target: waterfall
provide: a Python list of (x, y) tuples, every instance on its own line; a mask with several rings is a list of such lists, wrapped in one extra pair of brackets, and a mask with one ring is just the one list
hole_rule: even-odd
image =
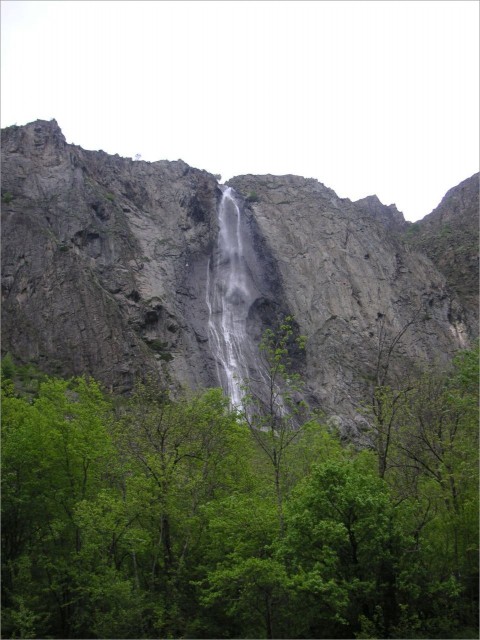
[(240, 407), (242, 396), (242, 381), (249, 376), (258, 359), (258, 351), (247, 331), (247, 321), (250, 308), (260, 294), (254, 281), (255, 259), (252, 239), (240, 205), (232, 188), (222, 186), (223, 192), (218, 211), (219, 232), (216, 249), (209, 262), (207, 270), (207, 303), (209, 314), (209, 337), (212, 354), (215, 360), (219, 382), (235, 407)]

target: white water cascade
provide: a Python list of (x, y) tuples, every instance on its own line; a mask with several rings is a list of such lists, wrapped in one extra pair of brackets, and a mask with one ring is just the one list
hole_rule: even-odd
[(229, 187), (222, 187), (223, 192), (218, 211), (219, 223), (219, 232), (216, 250), (208, 265), (207, 274), (207, 304), (209, 312), (209, 336), (212, 354), (215, 359), (218, 379), (234, 406), (240, 407), (242, 398), (242, 382), (251, 372), (252, 364), (258, 361), (258, 351), (247, 331), (247, 321), (250, 308), (260, 294), (254, 282), (252, 270), (255, 260), (251, 237), (240, 205), (237, 201), (233, 189)]

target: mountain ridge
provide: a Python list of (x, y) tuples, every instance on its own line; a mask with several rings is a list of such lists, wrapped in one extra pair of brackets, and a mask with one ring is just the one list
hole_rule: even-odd
[[(180, 161), (136, 161), (67, 144), (57, 122), (40, 121), (2, 131), (2, 318), (2, 348), (21, 363), (31, 361), (48, 372), (71, 376), (89, 372), (110, 388), (124, 392), (149, 371), (164, 377), (165, 366), (174, 385), (195, 388), (218, 385), (209, 343), (206, 292), (207, 272), (218, 234), (218, 207), (222, 192), (214, 175)], [(297, 176), (245, 175), (226, 181), (236, 190), (268, 282), (249, 314), (249, 329), (256, 336), (287, 313), (293, 315), (308, 341), (304, 364), (299, 364), (307, 377), (309, 401), (340, 421), (353, 425), (362, 421), (357, 410), (371, 379), (381, 330), (392, 338), (418, 314), (398, 353), (397, 374), (415, 362), (444, 361), (478, 334), (474, 316), (467, 302), (421, 248), (410, 243), (402, 213), (371, 196), (355, 202), (337, 196), (333, 190), (314, 179)], [(466, 213), (471, 218), (475, 207), (473, 202)]]

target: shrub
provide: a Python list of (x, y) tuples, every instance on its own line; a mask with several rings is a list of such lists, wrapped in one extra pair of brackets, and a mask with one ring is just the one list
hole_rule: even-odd
[(247, 195), (246, 200), (247, 202), (254, 203), (259, 201), (259, 197), (257, 193), (254, 191), (252, 191)]
[(169, 362), (174, 359), (170, 352), (168, 352), (168, 343), (164, 342), (159, 339), (146, 339), (148, 346), (154, 351), (159, 354), (160, 358), (167, 362)]

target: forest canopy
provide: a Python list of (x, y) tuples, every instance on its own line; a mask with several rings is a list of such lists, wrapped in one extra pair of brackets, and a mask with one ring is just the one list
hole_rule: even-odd
[[(4, 638), (478, 638), (478, 348), (459, 352), (448, 372), (427, 371), (405, 390), (379, 385), (364, 410), (369, 418), (364, 447), (344, 442), (326, 421), (301, 408), (294, 425), (250, 402), (248, 414), (233, 410), (219, 388), (174, 397), (152, 379), (139, 382), (129, 398), (107, 394), (95, 380), (82, 377), (68, 380), (45, 376), (28, 366), (16, 366), (8, 356), (2, 360), (2, 625)], [(285, 375), (280, 353), (273, 348), (270, 364)], [(289, 378), (295, 392), (299, 380)]]

